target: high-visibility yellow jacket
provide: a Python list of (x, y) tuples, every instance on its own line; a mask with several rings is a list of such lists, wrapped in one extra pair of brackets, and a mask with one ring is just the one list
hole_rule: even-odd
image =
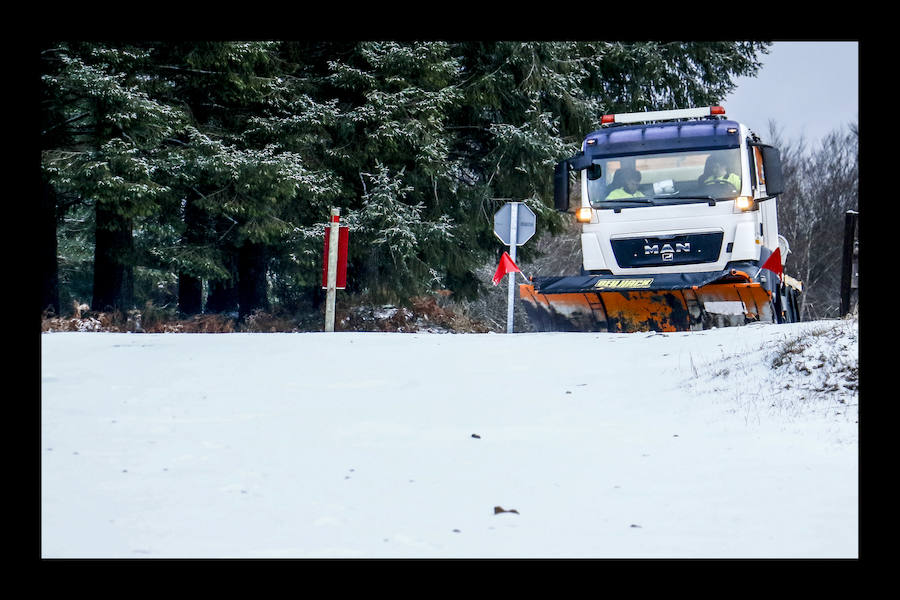
[(732, 184), (735, 188), (739, 190), (741, 182), (740, 178), (741, 177), (734, 173), (730, 173), (726, 176), (722, 177), (715, 177), (711, 176), (704, 180), (704, 184), (721, 183), (728, 183)]
[(610, 194), (606, 196), (606, 199), (620, 199), (636, 197), (646, 197), (638, 189), (634, 194), (630, 194), (620, 187), (613, 190)]

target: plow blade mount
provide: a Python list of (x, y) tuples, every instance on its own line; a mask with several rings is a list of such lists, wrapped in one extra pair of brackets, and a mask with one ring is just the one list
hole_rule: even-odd
[(666, 332), (699, 330), (714, 327), (741, 325), (751, 321), (767, 321), (773, 318), (771, 294), (744, 272), (733, 269), (719, 272), (653, 275), (629, 277), (595, 275), (535, 278), (532, 284), (520, 284), (520, 296), (529, 319), (537, 331), (600, 331), (615, 332), (660, 331)]

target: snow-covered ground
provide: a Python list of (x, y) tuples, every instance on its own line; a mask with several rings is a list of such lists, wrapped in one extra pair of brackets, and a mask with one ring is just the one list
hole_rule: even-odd
[(677, 334), (534, 333), (441, 335), (420, 333), (178, 334), (52, 333), (42, 335), (41, 536), (43, 557), (180, 557), (475, 557), (858, 557), (857, 323), (848, 320), (782, 325), (765, 325)]

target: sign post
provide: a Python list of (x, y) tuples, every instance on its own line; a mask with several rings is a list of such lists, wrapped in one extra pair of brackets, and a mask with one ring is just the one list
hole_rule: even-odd
[[(508, 202), (495, 213), (494, 220), (494, 233), (503, 243), (509, 245), (510, 258), (515, 262), (517, 246), (523, 245), (534, 235), (536, 227), (536, 217), (534, 213), (528, 206), (521, 202)], [(513, 312), (515, 296), (515, 275), (510, 273), (508, 283), (507, 333), (513, 333)]]
[[(511, 203), (510, 230), (510, 249), (509, 253), (513, 263), (516, 260), (517, 234), (518, 203)], [(508, 300), (507, 323), (507, 333), (513, 333), (513, 312), (515, 296), (515, 274), (511, 272), (508, 276)]]

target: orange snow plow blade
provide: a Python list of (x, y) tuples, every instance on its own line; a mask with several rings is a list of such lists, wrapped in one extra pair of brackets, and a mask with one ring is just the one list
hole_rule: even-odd
[(530, 321), (538, 331), (603, 331), (614, 332), (659, 331), (666, 332), (687, 331), (743, 324), (750, 321), (772, 319), (771, 296), (758, 282), (753, 282), (745, 273), (737, 272), (738, 276), (725, 281), (719, 280), (700, 286), (694, 286), (678, 289), (627, 289), (639, 286), (648, 279), (596, 278), (583, 291), (558, 293), (536, 290), (536, 285), (520, 284), (520, 296)]

